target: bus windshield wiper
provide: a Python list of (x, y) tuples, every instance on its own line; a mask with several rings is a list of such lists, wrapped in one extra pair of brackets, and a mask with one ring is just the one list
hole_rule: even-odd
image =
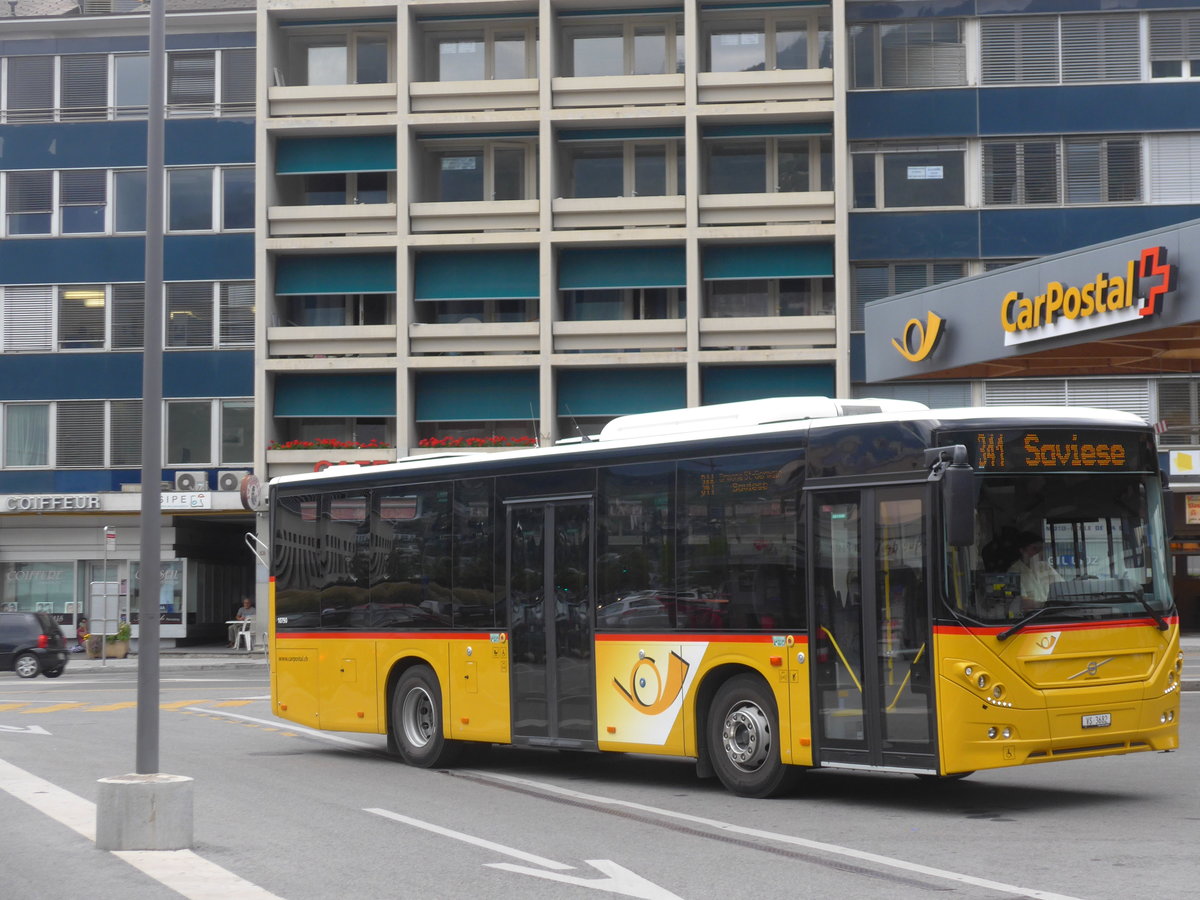
[(1136, 600), (1141, 604), (1156, 623), (1156, 627), (1161, 631), (1166, 631), (1169, 626), (1165, 618), (1158, 613), (1145, 598), (1141, 590), (1132, 592)]
[(1077, 604), (1055, 603), (1050, 602), (1033, 611), (1027, 616), (997, 635), (998, 640), (1003, 641), (1020, 631), (1027, 625), (1050, 612), (1061, 612), (1073, 610), (1104, 608), (1104, 604)]

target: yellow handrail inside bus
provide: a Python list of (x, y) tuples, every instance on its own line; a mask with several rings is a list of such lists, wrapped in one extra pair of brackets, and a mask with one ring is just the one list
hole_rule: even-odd
[(825, 634), (853, 681), (861, 696), (863, 690), (861, 684), (855, 674), (832, 633), (829, 629), (822, 626), (820, 630)]
[(924, 642), (914, 658), (891, 703), (886, 707), (886, 711), (890, 711), (894, 709), (898, 702), (901, 694), (911, 678), (912, 670), (919, 662), (926, 648), (926, 644)]

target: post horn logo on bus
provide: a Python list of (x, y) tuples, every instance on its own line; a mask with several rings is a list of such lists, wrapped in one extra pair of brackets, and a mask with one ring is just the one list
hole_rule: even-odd
[(1000, 318), (1006, 345), (1018, 344), (1125, 322), (1135, 322), (1160, 312), (1166, 295), (1177, 290), (1178, 267), (1168, 262), (1167, 248), (1160, 246), (1141, 249), (1139, 257), (1126, 262), (1123, 275), (1097, 274), (1093, 280), (1080, 286), (1068, 286), (1056, 281), (1047, 282), (1043, 293), (1028, 298), (1019, 291), (1008, 291), (1001, 303)]
[(932, 311), (928, 311), (925, 323), (915, 318), (908, 321), (905, 326), (900, 340), (893, 338), (890, 343), (902, 356), (912, 362), (919, 362), (929, 357), (935, 350), (942, 337), (944, 319)]

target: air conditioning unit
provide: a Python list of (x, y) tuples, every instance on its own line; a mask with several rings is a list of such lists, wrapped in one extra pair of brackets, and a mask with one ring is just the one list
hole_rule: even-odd
[(194, 471), (176, 471), (174, 482), (174, 490), (181, 492), (208, 491), (208, 473), (204, 470), (196, 470)]
[(217, 491), (240, 491), (242, 480), (252, 473), (248, 470), (219, 470), (217, 477)]

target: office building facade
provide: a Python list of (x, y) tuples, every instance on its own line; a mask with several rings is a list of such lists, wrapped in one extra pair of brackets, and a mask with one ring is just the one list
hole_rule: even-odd
[[(140, 471), (149, 16), (139, 3), (16, 0), (0, 8), (0, 351), (0, 608), (49, 612), (69, 627), (80, 614), (131, 616), (136, 634), (139, 617)], [(254, 212), (254, 11), (250, 1), (217, 1), (168, 3), (167, 48), (166, 188), (162, 581), (158, 612), (164, 639), (186, 639), (218, 634), (242, 595), (255, 589), (254, 559), (243, 542), (255, 519), (240, 500), (241, 481), (253, 468)]]

